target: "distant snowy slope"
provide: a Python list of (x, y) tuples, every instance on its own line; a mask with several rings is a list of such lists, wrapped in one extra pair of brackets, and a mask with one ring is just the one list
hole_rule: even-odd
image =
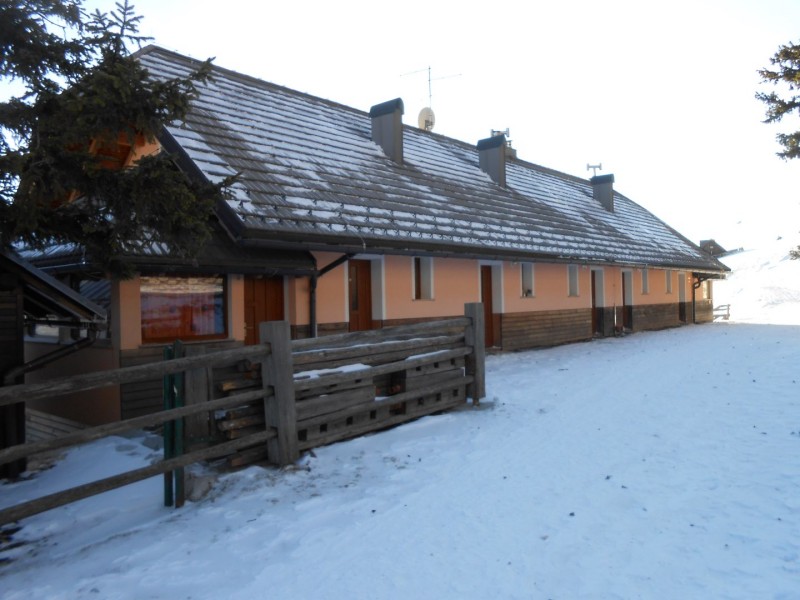
[(800, 260), (791, 260), (789, 256), (790, 249), (798, 245), (785, 238), (761, 244), (755, 249), (750, 249), (721, 258), (722, 262), (731, 268), (732, 272), (726, 281), (714, 283), (714, 305), (731, 304), (731, 320), (745, 322), (779, 324), (800, 324)]

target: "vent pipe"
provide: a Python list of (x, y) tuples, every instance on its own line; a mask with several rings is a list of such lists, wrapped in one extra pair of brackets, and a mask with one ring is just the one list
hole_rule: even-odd
[(502, 134), (480, 140), (477, 145), (479, 156), (479, 163), (481, 170), (487, 173), (494, 182), (503, 187), (506, 185), (506, 136)]
[(404, 112), (404, 106), (401, 97), (371, 107), (369, 114), (372, 124), (372, 141), (378, 144), (390, 159), (400, 164), (403, 164), (403, 133), (402, 116)]
[(593, 190), (593, 199), (597, 201), (609, 212), (614, 212), (614, 194), (613, 190), (614, 176), (612, 173), (607, 175), (593, 176), (590, 180)]

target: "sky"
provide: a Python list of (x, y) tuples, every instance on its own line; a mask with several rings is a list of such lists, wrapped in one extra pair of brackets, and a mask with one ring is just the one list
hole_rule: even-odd
[[(430, 104), (436, 115), (435, 132), (474, 144), (495, 130), (506, 130), (521, 159), (588, 179), (587, 164), (603, 164), (602, 174), (615, 174), (615, 189), (638, 203), (694, 241), (711, 238), (730, 248), (753, 245), (760, 239), (800, 238), (800, 197), (797, 192), (800, 163), (779, 160), (776, 133), (800, 127), (800, 120), (779, 125), (763, 125), (765, 106), (754, 97), (762, 87), (757, 70), (766, 66), (781, 44), (800, 41), (800, 3), (795, 0), (678, 0), (668, 3), (633, 1), (488, 2), (412, 0), (386, 4), (357, 0), (252, 3), (244, 0), (139, 0), (133, 3), (143, 18), (141, 33), (154, 37), (153, 43), (199, 59), (214, 57), (217, 65), (367, 111), (372, 105), (401, 96), (405, 103), (405, 124), (416, 125), (420, 110)], [(87, 8), (113, 9), (110, 0), (90, 0)]]

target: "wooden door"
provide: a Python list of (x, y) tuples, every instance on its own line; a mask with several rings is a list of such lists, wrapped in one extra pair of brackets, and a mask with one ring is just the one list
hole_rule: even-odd
[(483, 303), (485, 331), (485, 345), (488, 349), (496, 345), (494, 317), (493, 302), (492, 266), (480, 266), (481, 284), (481, 302)]
[(678, 273), (679, 301), (679, 321), (686, 324), (687, 318), (686, 283), (686, 274), (682, 272)]
[(372, 329), (372, 309), (371, 302), (372, 298), (371, 281), (371, 262), (367, 260), (351, 260), (348, 262), (349, 268), (349, 331), (362, 331)]
[(603, 335), (603, 272), (593, 269), (591, 272), (591, 287), (592, 309), (592, 332), (596, 335)]
[(285, 319), (284, 304), (284, 293), (283, 278), (246, 277), (244, 291), (245, 327), (245, 344), (250, 345), (259, 343), (259, 323), (266, 321), (277, 321)]
[(633, 322), (633, 288), (632, 271), (622, 271), (622, 292), (623, 300), (622, 323), (624, 329), (632, 330)]

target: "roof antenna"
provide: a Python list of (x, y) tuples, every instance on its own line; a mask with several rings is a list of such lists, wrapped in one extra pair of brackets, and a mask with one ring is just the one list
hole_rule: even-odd
[(418, 116), (418, 124), (419, 128), (430, 132), (433, 128), (435, 123), (435, 116), (432, 109), (432, 81), (445, 79), (462, 76), (459, 74), (433, 78), (432, 77), (432, 70), (429, 65), (427, 69), (423, 69), (403, 74), (402, 77), (427, 71), (428, 79), (428, 96), (429, 100), (428, 105), (421, 110)]
[(602, 163), (600, 163), (596, 165), (591, 165), (587, 163), (587, 171), (589, 170), (593, 170), (593, 177), (597, 176), (597, 172), (598, 170), (602, 170)]

